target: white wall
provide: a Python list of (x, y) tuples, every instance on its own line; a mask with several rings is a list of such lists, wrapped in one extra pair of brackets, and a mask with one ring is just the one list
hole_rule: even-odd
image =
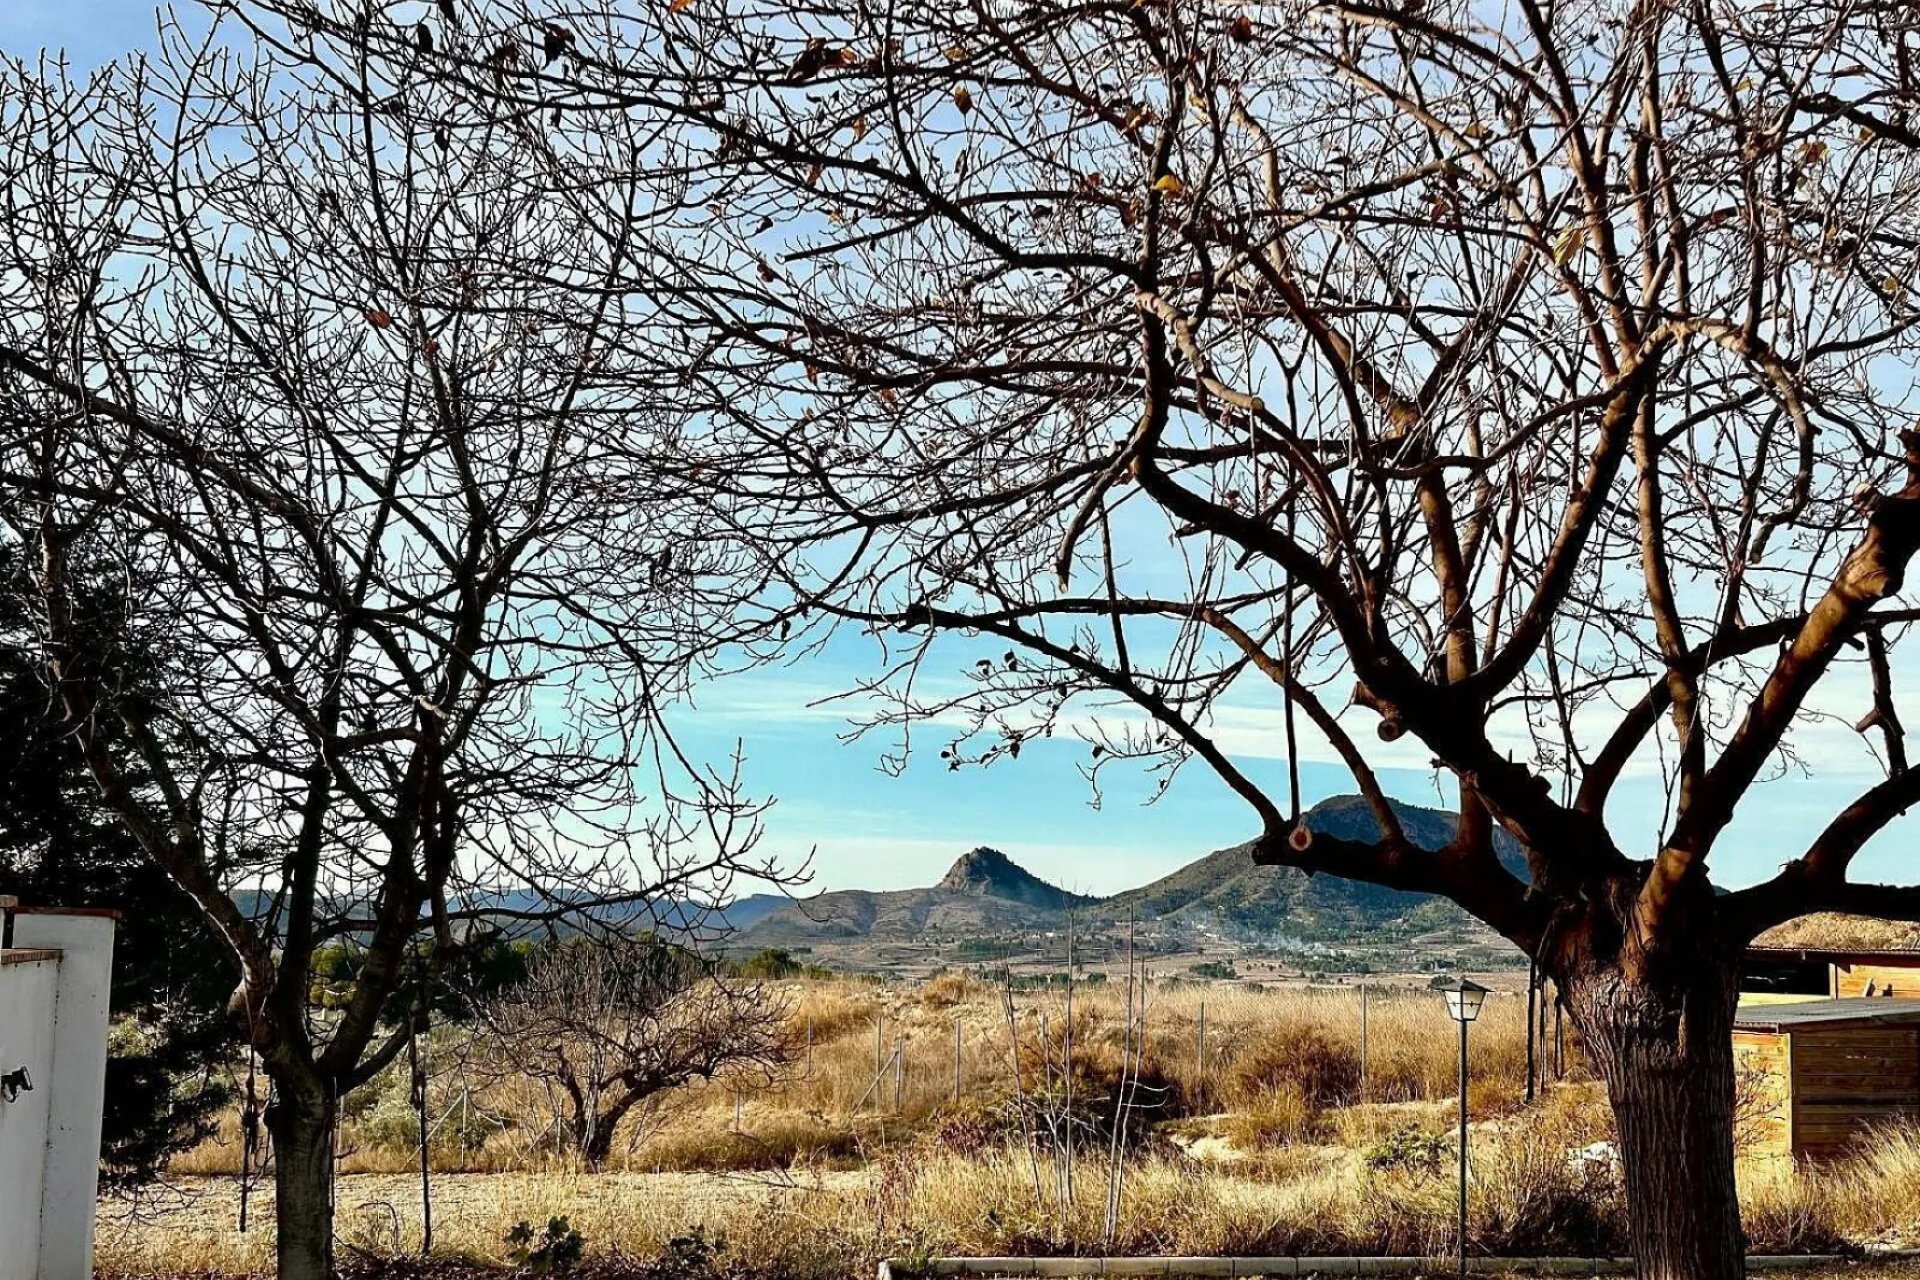
[(58, 961), (49, 959), (17, 963), (0, 963), (0, 1073), (26, 1066), (35, 1087), (11, 1103), (0, 1102), (0, 1280), (38, 1280), (41, 1192), (51, 1091), (53, 1020)]
[(98, 1174), (114, 924), (110, 917), (86, 913), (24, 912), (13, 915), (13, 963), (0, 964), (0, 1073), (26, 1065), (34, 1087), (10, 1103), (0, 1102), (0, 1280), (90, 1280)]

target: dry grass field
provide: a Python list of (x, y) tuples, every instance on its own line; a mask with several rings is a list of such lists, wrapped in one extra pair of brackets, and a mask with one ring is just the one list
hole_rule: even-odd
[[(676, 1090), (628, 1121), (607, 1170), (589, 1173), (562, 1150), (544, 1087), (505, 1068), (449, 1028), (430, 1046), (434, 1256), (447, 1263), (508, 1264), (510, 1228), (565, 1217), (591, 1259), (664, 1279), (867, 1276), (878, 1257), (951, 1253), (1442, 1254), (1453, 1248), (1456, 1027), (1428, 991), (1374, 992), (1368, 1002), (1363, 1070), (1360, 996), (1354, 988), (1267, 990), (1230, 984), (1143, 986), (1131, 1003), (1122, 986), (1014, 995), (951, 975), (910, 987), (815, 981), (784, 986), (792, 1059), (774, 1080), (721, 1080)], [(1604, 1103), (1576, 1065), (1524, 1107), (1524, 998), (1495, 995), (1473, 1031), (1471, 1235), (1475, 1250), (1500, 1254), (1617, 1253), (1624, 1228)], [(1920, 1129), (1888, 1129), (1847, 1165), (1816, 1171), (1746, 1168), (1742, 1193), (1754, 1250), (1812, 1252), (1920, 1242)], [(262, 1275), (270, 1252), (270, 1187), (253, 1190), (251, 1231), (238, 1233), (237, 1131), (182, 1158), (170, 1192), (103, 1210), (100, 1275)], [(418, 1251), (422, 1238), (417, 1132), (399, 1077), (349, 1097), (336, 1197), (345, 1256), (368, 1264)]]

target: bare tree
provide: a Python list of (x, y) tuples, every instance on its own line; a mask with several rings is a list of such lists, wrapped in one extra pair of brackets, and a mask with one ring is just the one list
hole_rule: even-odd
[[(239, 962), (234, 1008), (271, 1081), (280, 1277), (318, 1280), (331, 1274), (330, 1170), (339, 1098), (403, 1051), (416, 1012), (405, 999), (456, 966), (490, 921), (580, 918), (592, 929), (659, 912), (681, 925), (726, 897), (734, 873), (752, 869), (757, 809), (740, 795), (734, 766), (710, 769), (681, 754), (665, 718), (692, 671), (730, 640), (718, 590), (732, 553), (709, 537), (676, 469), (677, 412), (659, 367), (657, 318), (625, 309), (612, 288), (642, 247), (649, 211), (638, 183), (599, 187), (591, 210), (569, 205), (539, 135), (499, 113), (469, 112), (405, 70), (384, 70), (348, 45), (338, 58), (264, 49), (236, 55), (231, 29), (198, 36), (169, 23), (157, 53), (73, 85), (57, 67), (0, 67), (0, 512), (36, 567), (29, 599), (52, 713), (74, 737), (108, 806), (196, 905)], [(159, 694), (125, 692), (118, 628), (162, 639), (173, 664)], [(309, 1005), (315, 952), (344, 945), (356, 954), (350, 982), (326, 1012)], [(111, 574), (130, 603), (111, 619), (88, 616), (89, 582)], [(610, 200), (626, 206), (618, 225), (597, 220)]]
[(556, 1100), (556, 1118), (572, 1149), (592, 1168), (603, 1166), (622, 1125), (637, 1122), (668, 1090), (718, 1077), (767, 1083), (792, 1056), (785, 1004), (760, 984), (716, 977), (706, 962), (685, 948), (649, 937), (603, 940), (573, 939), (555, 946), (534, 964), (526, 981), (481, 1004), (479, 1012), (502, 1068), (539, 1081)]
[[(630, 287), (704, 340), (690, 344), (685, 383), (711, 400), (694, 445), (728, 468), (714, 499), (753, 539), (778, 595), (822, 627), (849, 622), (882, 638), (880, 722), (970, 724), (943, 747), (952, 766), (1004, 763), (1037, 739), (1082, 736), (1090, 777), (1135, 760), (1161, 785), (1196, 760), (1247, 804), (1262, 860), (1448, 896), (1516, 942), (1552, 975), (1608, 1086), (1618, 1118), (1639, 1274), (1700, 1280), (1740, 1274), (1730, 1033), (1741, 949), (1768, 925), (1817, 909), (1920, 917), (1920, 889), (1855, 883), (1848, 869), (1863, 846), (1920, 797), (1894, 700), (1912, 611), (1900, 594), (1920, 533), (1920, 440), (1913, 423), (1919, 181), (1913, 10), (1887, 2), (1750, 5), (1691, 0), (1271, 4), (706, 0), (669, 4), (499, 0), (438, 25), (431, 72), (449, 93), (564, 126), (558, 147), (685, 179), (689, 198)], [(1720, 895), (1707, 867), (1737, 811), (1819, 718), (1859, 714), (1886, 773), (1769, 881)], [(1324, 750), (1349, 766), (1385, 834), (1376, 844), (1317, 837), (1300, 828), (1298, 782), (1271, 783), (1223, 733), (1231, 715), (1297, 755)], [(1431, 854), (1404, 838), (1376, 769), (1430, 761), (1458, 788), (1458, 837)], [(1608, 802), (1630, 768), (1665, 779), (1663, 813)], [(1497, 824), (1531, 849), (1530, 880), (1504, 871), (1492, 849)], [(333, 11), (283, 5), (295, 29), (344, 30)], [(946, 635), (961, 638), (964, 675), (926, 662)], [(399, 59), (407, 33), (375, 26), (369, 40)]]

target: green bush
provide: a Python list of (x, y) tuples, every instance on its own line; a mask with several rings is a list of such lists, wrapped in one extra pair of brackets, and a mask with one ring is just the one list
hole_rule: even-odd
[(1444, 1167), (1452, 1148), (1446, 1136), (1423, 1131), (1416, 1126), (1408, 1125), (1396, 1129), (1363, 1152), (1363, 1162), (1368, 1169), (1378, 1172), (1395, 1172), (1419, 1175), (1437, 1175)]

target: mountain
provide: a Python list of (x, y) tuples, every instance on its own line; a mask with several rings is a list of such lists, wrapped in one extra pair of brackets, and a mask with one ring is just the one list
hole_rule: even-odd
[[(1297, 869), (1254, 865), (1249, 843), (1211, 853), (1150, 884), (1103, 900), (1072, 894), (1032, 874), (999, 850), (979, 847), (959, 858), (939, 882), (930, 888), (893, 891), (840, 890), (793, 902), (762, 917), (728, 940), (730, 946), (828, 946), (861, 942), (916, 943), (940, 937), (959, 939), (1061, 930), (1071, 909), (1080, 928), (1134, 919), (1160, 935), (1225, 935), (1251, 941), (1350, 942), (1382, 934), (1405, 935), (1463, 923), (1465, 914), (1444, 900), (1327, 875), (1311, 876)], [(1360, 841), (1378, 840), (1380, 829), (1363, 797), (1348, 795), (1323, 800), (1302, 817), (1316, 833)], [(1453, 813), (1395, 802), (1393, 808), (1410, 841), (1422, 848), (1439, 849), (1452, 838), (1458, 819)], [(1496, 850), (1503, 863), (1523, 877), (1528, 873), (1523, 849), (1503, 832), (1495, 831)]]
[(732, 901), (722, 910), (727, 927), (734, 930), (743, 929), (790, 903), (792, 899), (780, 894), (756, 893)]
[[(1334, 941), (1390, 927), (1433, 927), (1458, 921), (1464, 914), (1444, 900), (1324, 874), (1312, 877), (1295, 868), (1255, 865), (1250, 842), (1211, 853), (1152, 883), (1103, 901), (1101, 914), (1193, 926), (1241, 936), (1282, 935), (1299, 940)], [(1314, 833), (1358, 841), (1376, 841), (1382, 832), (1364, 797), (1347, 795), (1325, 799), (1301, 816)], [(1455, 833), (1457, 814), (1391, 801), (1403, 831), (1416, 846), (1429, 850), (1443, 847)], [(1524, 879), (1528, 870), (1523, 848), (1503, 831), (1495, 829), (1495, 848), (1503, 864)]]
[(983, 846), (974, 849), (957, 860), (933, 889), (950, 893), (997, 898), (1047, 910), (1063, 910), (1088, 904), (1096, 900), (1069, 893), (1033, 875), (998, 850)]
[(1046, 931), (1063, 924), (1066, 910), (1083, 907), (1096, 900), (1072, 894), (1033, 875), (998, 850), (982, 847), (961, 856), (936, 885), (927, 888), (890, 891), (839, 890), (793, 901), (745, 928), (730, 944), (745, 946), (789, 946), (865, 940), (911, 942), (937, 935), (975, 937), (1012, 932)]

